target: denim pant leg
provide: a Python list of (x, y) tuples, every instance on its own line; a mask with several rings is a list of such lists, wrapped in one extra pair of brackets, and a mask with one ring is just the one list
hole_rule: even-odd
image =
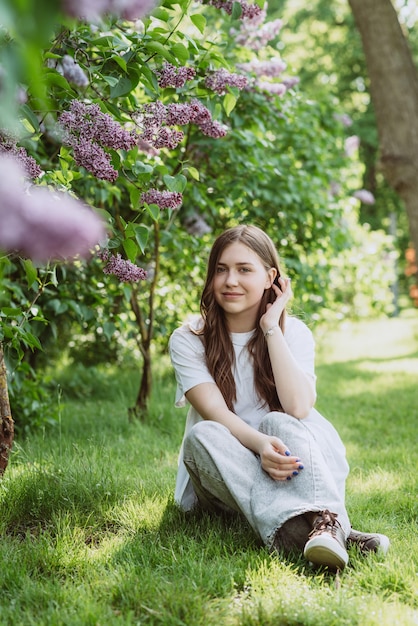
[(293, 454), (297, 454), (303, 461), (304, 469), (290, 481), (276, 482), (262, 469), (259, 457), (245, 447), (222, 425), (211, 421), (203, 421), (193, 427), (184, 442), (184, 462), (190, 474), (196, 492), (202, 504), (241, 512), (266, 545), (271, 547), (276, 531), (289, 519), (307, 512), (329, 509), (338, 514), (339, 520), (348, 536), (350, 526), (344, 505), (344, 494), (339, 493), (330, 471), (314, 438), (303, 422), (283, 413), (270, 413), (263, 420), (260, 427), (261, 431), (281, 438)]
[[(271, 546), (276, 530), (291, 518), (304, 513), (328, 509), (336, 514), (347, 537), (351, 528), (345, 505), (345, 495), (338, 487), (333, 476), (333, 468), (329, 467), (318, 443), (309, 428), (304, 422), (284, 413), (271, 412), (260, 423), (260, 431), (281, 438), (293, 455), (297, 455), (302, 461), (304, 468), (290, 481), (280, 482), (272, 480), (260, 465), (256, 477), (251, 494), (252, 514), (256, 520), (259, 533), (267, 545)], [(341, 463), (345, 468), (346, 462), (342, 457)]]
[(250, 502), (252, 486), (260, 464), (258, 457), (250, 450), (243, 446), (230, 432), (225, 426), (213, 421), (203, 421), (194, 425), (184, 441), (183, 459), (191, 479), (195, 491), (201, 505), (208, 509), (217, 509), (242, 513), (258, 535), (257, 527), (252, 515)]

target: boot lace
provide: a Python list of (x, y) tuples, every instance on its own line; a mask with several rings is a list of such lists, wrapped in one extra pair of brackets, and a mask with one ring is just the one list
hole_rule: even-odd
[(312, 537), (323, 532), (330, 532), (332, 536), (336, 538), (337, 529), (342, 528), (337, 518), (337, 514), (333, 513), (328, 510), (320, 511), (313, 524), (313, 528), (309, 535), (311, 537)]

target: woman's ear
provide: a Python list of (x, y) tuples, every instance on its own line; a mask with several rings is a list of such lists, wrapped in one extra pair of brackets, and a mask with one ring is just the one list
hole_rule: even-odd
[(271, 288), (273, 284), (274, 280), (278, 274), (278, 272), (276, 268), (273, 267), (269, 269), (267, 273), (268, 275), (266, 282), (266, 284), (265, 289)]

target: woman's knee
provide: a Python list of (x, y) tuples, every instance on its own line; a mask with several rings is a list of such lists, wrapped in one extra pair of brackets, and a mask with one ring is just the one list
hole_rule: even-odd
[(281, 412), (274, 411), (267, 414), (262, 420), (259, 427), (260, 432), (266, 434), (280, 437), (280, 433), (284, 433), (282, 432), (289, 427), (293, 429), (298, 428), (297, 424), (300, 422), (296, 418), (288, 414)]
[(184, 443), (184, 450), (193, 450), (197, 447), (206, 447), (204, 443), (208, 441), (213, 442), (220, 434), (225, 436), (225, 431), (230, 432), (222, 424), (209, 420), (204, 420), (195, 424), (191, 429), (185, 438)]

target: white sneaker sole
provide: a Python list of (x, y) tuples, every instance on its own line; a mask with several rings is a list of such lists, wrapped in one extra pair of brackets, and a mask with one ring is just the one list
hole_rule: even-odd
[(307, 560), (316, 565), (320, 565), (327, 566), (334, 569), (343, 569), (347, 564), (349, 559), (347, 551), (341, 546), (337, 540), (325, 535), (322, 536), (314, 537), (307, 542), (304, 549), (304, 555)]
[(386, 555), (390, 546), (390, 542), (389, 538), (385, 535), (380, 534), (376, 533), (379, 538), (380, 542), (379, 546), (377, 548), (377, 553), (380, 554)]

